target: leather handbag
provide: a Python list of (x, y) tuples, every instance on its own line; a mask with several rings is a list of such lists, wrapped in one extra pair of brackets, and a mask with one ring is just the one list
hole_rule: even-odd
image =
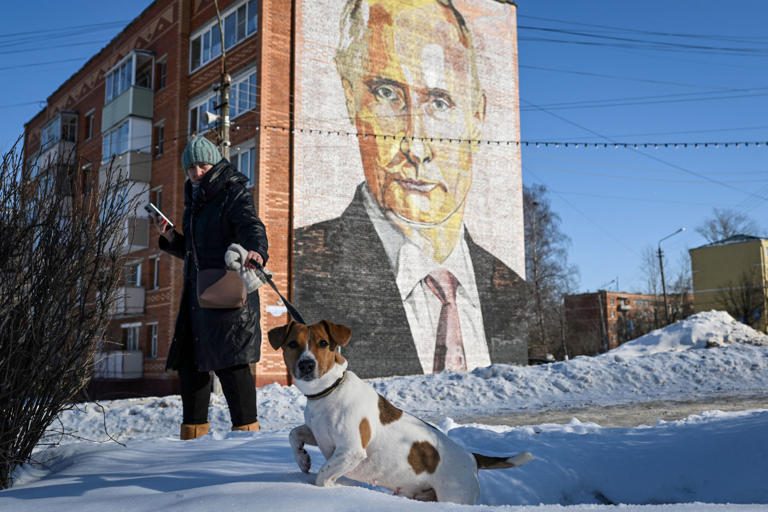
[(238, 271), (222, 269), (200, 269), (199, 265), (194, 237), (194, 220), (192, 219), (190, 232), (191, 234), (194, 263), (197, 270), (196, 292), (200, 307), (208, 309), (237, 309), (243, 307), (247, 301), (247, 293), (245, 285)]
[(238, 271), (219, 269), (206, 269), (197, 271), (197, 296), (200, 307), (210, 309), (231, 309), (240, 308), (245, 305), (247, 298), (247, 294), (245, 285)]

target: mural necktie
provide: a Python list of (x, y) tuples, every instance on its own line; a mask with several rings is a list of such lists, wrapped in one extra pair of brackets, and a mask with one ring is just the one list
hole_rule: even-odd
[(442, 305), (437, 329), (433, 371), (437, 372), (445, 370), (466, 370), (466, 362), (463, 344), (458, 308), (456, 302), (456, 294), (458, 282), (455, 276), (450, 272), (444, 269), (437, 269), (424, 278), (425, 283), (440, 301)]

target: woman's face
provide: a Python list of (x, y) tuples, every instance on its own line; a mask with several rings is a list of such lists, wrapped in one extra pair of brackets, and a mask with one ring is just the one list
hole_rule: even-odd
[(189, 167), (186, 171), (189, 178), (192, 182), (196, 182), (200, 181), (203, 177), (213, 166), (212, 164), (195, 163)]

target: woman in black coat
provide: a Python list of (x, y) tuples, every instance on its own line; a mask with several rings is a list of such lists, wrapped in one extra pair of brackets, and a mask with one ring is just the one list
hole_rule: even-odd
[(264, 265), (268, 258), (268, 244), (265, 227), (256, 214), (251, 193), (246, 187), (247, 178), (221, 156), (216, 146), (204, 137), (196, 137), (189, 142), (182, 156), (182, 163), (188, 178), (185, 183), (185, 203), (182, 234), (161, 224), (160, 249), (184, 260), (184, 287), (173, 340), (168, 356), (167, 368), (177, 370), (179, 374), (183, 407), (182, 439), (192, 439), (206, 434), (210, 430), (207, 416), (211, 385), (211, 370), (218, 376), (228, 404), (234, 430), (258, 430), (255, 387), (249, 364), (259, 360), (261, 343), (259, 293), (249, 293), (246, 305), (238, 309), (207, 309), (199, 307), (196, 290), (197, 269), (225, 268), (224, 256), (229, 244), (238, 243), (248, 251), (248, 259)]

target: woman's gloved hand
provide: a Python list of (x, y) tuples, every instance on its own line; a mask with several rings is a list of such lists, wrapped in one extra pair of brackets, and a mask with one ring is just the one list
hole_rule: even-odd
[(266, 282), (264, 275), (272, 276), (267, 273), (266, 269), (258, 270), (254, 270), (252, 265), (245, 265), (249, 260), (249, 255), (254, 251), (248, 251), (240, 245), (232, 243), (228, 248), (225, 254), (225, 263), (228, 269), (239, 271), (241, 277), (245, 283), (246, 289), (249, 294), (257, 290), (260, 286)]

